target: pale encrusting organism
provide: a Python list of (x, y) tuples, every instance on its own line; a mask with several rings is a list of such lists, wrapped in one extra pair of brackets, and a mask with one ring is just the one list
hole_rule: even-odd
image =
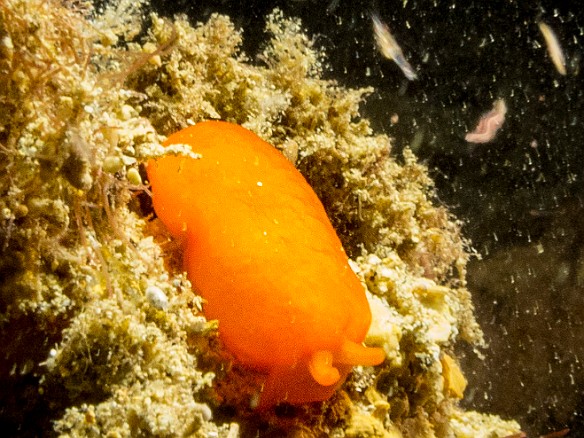
[(388, 26), (380, 18), (376, 13), (371, 13), (371, 17), (373, 25), (375, 39), (379, 50), (384, 57), (395, 62), (409, 81), (417, 79), (417, 74), (404, 56), (401, 48), (391, 33)]
[(556, 69), (560, 74), (565, 76), (567, 74), (565, 57), (562, 49), (558, 39), (554, 31), (550, 26), (543, 22), (538, 22), (538, 26), (543, 36), (546, 43), (548, 53)]
[[(228, 17), (216, 14), (195, 25), (197, 18), (145, 16), (139, 1), (121, 0), (107, 3), (98, 12), (84, 2), (48, 0), (5, 0), (0, 2), (0, 97), (5, 111), (0, 111), (0, 241), (4, 251), (0, 260), (0, 332), (3, 348), (0, 377), (1, 420), (20, 435), (94, 436), (245, 437), (264, 431), (271, 436), (396, 437), (507, 436), (521, 430), (515, 422), (463, 410), (457, 405), (467, 385), (454, 348), (461, 341), (480, 347), (482, 339), (465, 281), (468, 245), (460, 235), (460, 225), (444, 207), (434, 204), (433, 184), (426, 169), (407, 148), (399, 157), (388, 148), (388, 136), (373, 132), (368, 120), (360, 117), (359, 106), (372, 89), (348, 89), (323, 75), (324, 52), (316, 49), (298, 21), (277, 10), (266, 17), (266, 40), (261, 56), (264, 63), (252, 63), (241, 48), (243, 35)], [(378, 366), (356, 366), (345, 381), (326, 401), (259, 413), (251, 408), (262, 383), (252, 371), (244, 368), (223, 348), (217, 335), (222, 321), (209, 321), (202, 315), (202, 300), (183, 271), (180, 247), (149, 208), (145, 174), (139, 166), (166, 154), (198, 158), (188, 143), (162, 147), (163, 137), (209, 118), (240, 124), (277, 148), (294, 152), (287, 155), (319, 196), (366, 294), (373, 318), (364, 343), (383, 351), (386, 361)], [(320, 366), (312, 371), (321, 381), (328, 368)], [(318, 355), (314, 364), (326, 365), (328, 355)], [(245, 260), (234, 260), (228, 267), (235, 270)], [(252, 275), (263, 276), (261, 263)], [(256, 181), (255, 189), (262, 190), (264, 181)], [(314, 310), (327, 313), (327, 304)]]

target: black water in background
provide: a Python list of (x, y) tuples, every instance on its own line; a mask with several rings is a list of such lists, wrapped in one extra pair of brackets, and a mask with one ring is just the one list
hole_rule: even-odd
[[(444, 1), (412, 0), (378, 1), (316, 0), (275, 1), (246, 0), (230, 1), (154, 0), (153, 7), (162, 14), (187, 13), (193, 21), (205, 21), (213, 11), (227, 14), (244, 32), (244, 50), (249, 54), (259, 53), (264, 40), (264, 17), (277, 6), (287, 15), (301, 18), (307, 33), (328, 52), (327, 76), (351, 87), (375, 86), (376, 90), (363, 107), (363, 114), (372, 120), (375, 129), (392, 135), (394, 153), (411, 144), (421, 161), (427, 164), (437, 186), (439, 200), (465, 222), (463, 230), (484, 259), (470, 264), (469, 286), (474, 295), (478, 317), (490, 343), (483, 362), (467, 351), (462, 364), (470, 381), (464, 406), (519, 420), (531, 437), (570, 426), (573, 436), (584, 436), (584, 369), (584, 297), (584, 222), (582, 218), (584, 199), (584, 113), (582, 63), (584, 32), (584, 9), (579, 1)], [(418, 73), (417, 81), (409, 82), (395, 64), (382, 58), (375, 48), (369, 14), (373, 9), (389, 24), (407, 59)], [(473, 146), (464, 141), (464, 135), (497, 98), (505, 98), (508, 110), (506, 122), (493, 143)], [(555, 30), (567, 57), (568, 76), (558, 74), (548, 56), (537, 22), (544, 21)], [(400, 116), (397, 124), (390, 121), (393, 114)]]

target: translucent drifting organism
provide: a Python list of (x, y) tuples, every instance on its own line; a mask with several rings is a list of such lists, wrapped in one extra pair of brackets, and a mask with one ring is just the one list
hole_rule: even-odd
[(501, 127), (505, 120), (505, 116), (507, 111), (507, 107), (504, 99), (497, 99), (493, 105), (493, 109), (486, 114), (482, 115), (477, 126), (473, 131), (466, 134), (465, 139), (467, 142), (474, 143), (486, 143), (492, 141), (495, 137), (497, 132)]
[(406, 60), (400, 47), (393, 36), (390, 32), (388, 26), (383, 22), (381, 20), (377, 14), (373, 13), (372, 12), (371, 17), (373, 23), (374, 35), (379, 49), (383, 56), (395, 62), (409, 80), (417, 79), (417, 75), (411, 66)]
[(549, 55), (553, 63), (557, 70), (561, 75), (567, 75), (566, 67), (566, 63), (565, 58), (563, 52), (556, 35), (549, 25), (543, 22), (539, 22), (538, 25), (540, 30), (544, 37), (547, 47)]

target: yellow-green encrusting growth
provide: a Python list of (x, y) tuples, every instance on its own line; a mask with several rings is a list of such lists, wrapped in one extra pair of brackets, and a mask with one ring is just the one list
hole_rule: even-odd
[[(517, 423), (457, 408), (466, 383), (455, 359), (454, 346), (460, 339), (478, 346), (482, 341), (465, 284), (467, 252), (456, 221), (432, 200), (432, 183), (425, 169), (407, 149), (399, 165), (386, 135), (372, 133), (368, 121), (359, 117), (359, 104), (372, 89), (351, 90), (322, 77), (324, 57), (303, 32), (300, 23), (276, 11), (266, 18), (267, 43), (258, 57), (241, 53), (242, 35), (227, 17), (214, 15), (204, 24), (195, 24), (183, 17), (143, 16), (144, 2), (114, 1), (98, 12), (81, 1), (7, 0), (0, 3), (0, 251), (0, 325), (3, 353), (0, 370), (2, 421), (9, 428), (68, 436), (255, 436), (254, 424), (279, 436), (397, 437), (504, 436), (520, 431)], [(199, 299), (182, 273), (177, 250), (156, 221), (149, 222), (134, 195), (144, 190), (139, 165), (162, 152), (160, 137), (209, 117), (240, 123), (276, 146), (299, 167), (320, 196), (368, 292), (374, 319), (367, 342), (385, 348), (389, 360), (375, 369), (357, 368), (341, 391), (324, 404), (296, 409), (294, 421), (274, 413), (258, 419), (248, 408), (255, 390), (253, 376), (225, 361), (216, 344), (216, 323), (204, 320)], [(212, 414), (223, 405), (234, 407), (234, 415), (218, 420)], [(192, 153), (179, 146), (170, 153)]]

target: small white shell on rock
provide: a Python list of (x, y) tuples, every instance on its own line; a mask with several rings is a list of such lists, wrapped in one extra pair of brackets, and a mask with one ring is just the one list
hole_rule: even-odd
[(167, 310), (169, 303), (168, 298), (164, 292), (158, 287), (153, 285), (151, 285), (146, 288), (145, 295), (151, 305), (158, 309), (163, 310)]

